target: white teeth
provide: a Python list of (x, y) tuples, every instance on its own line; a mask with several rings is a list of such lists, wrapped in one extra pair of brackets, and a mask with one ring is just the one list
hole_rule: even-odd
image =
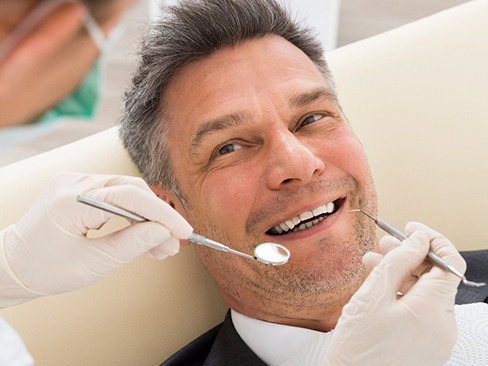
[(327, 213), (328, 212), (327, 207), (329, 205), (324, 205), (312, 210), (313, 216), (317, 216), (321, 214)]
[(303, 221), (304, 221), (313, 217), (314, 216), (312, 212), (313, 211), (308, 211), (301, 213), (299, 216), (300, 220)]
[(285, 223), (289, 229), (293, 229), (295, 225), (292, 220), (288, 220), (286, 221), (285, 222)]
[(274, 230), (279, 234), (290, 231), (297, 231), (306, 229), (318, 224), (319, 222), (323, 220), (323, 217), (320, 217), (312, 221), (305, 223), (299, 224), (303, 221), (305, 221), (320, 215), (334, 212), (335, 208), (335, 204), (332, 202), (330, 202), (325, 205), (320, 206), (310, 211), (306, 211), (274, 227)]

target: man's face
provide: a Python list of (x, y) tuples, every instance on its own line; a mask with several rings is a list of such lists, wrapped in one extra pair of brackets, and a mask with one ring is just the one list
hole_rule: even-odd
[[(359, 207), (376, 215), (376, 197), (366, 158), (361, 145), (346, 121), (327, 83), (316, 67), (304, 53), (281, 37), (268, 36), (264, 38), (248, 41), (236, 47), (219, 50), (212, 55), (187, 65), (175, 74), (164, 96), (163, 103), (170, 126), (168, 137), (170, 154), (179, 186), (189, 205), (186, 210), (174, 197), (170, 200), (194, 227), (195, 232), (221, 242), (235, 249), (252, 254), (255, 246), (263, 242), (278, 242), (289, 248), (292, 257), (287, 265), (275, 267), (206, 248), (198, 247), (201, 259), (216, 281), (224, 298), (232, 308), (247, 315), (274, 322), (306, 326), (319, 329), (332, 328), (342, 308), (364, 278), (361, 256), (375, 245), (374, 226), (364, 216), (346, 212)], [(288, 225), (294, 229), (284, 230)]]

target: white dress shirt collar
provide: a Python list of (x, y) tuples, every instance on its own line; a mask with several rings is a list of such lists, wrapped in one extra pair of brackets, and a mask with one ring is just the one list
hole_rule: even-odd
[[(232, 321), (239, 335), (251, 350), (262, 360), (268, 365), (273, 366), (277, 366), (282, 365), (295, 358), (298, 354), (303, 354), (303, 350), (320, 341), (321, 349), (325, 350), (327, 344), (330, 338), (330, 334), (309, 329), (267, 322), (251, 318), (232, 310), (231, 311)], [(300, 356), (301, 361), (303, 362), (303, 356)]]

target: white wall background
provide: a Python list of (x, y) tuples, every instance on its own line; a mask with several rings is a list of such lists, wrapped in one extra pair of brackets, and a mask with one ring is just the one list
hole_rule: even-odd
[[(317, 31), (319, 38), (323, 44), (325, 51), (329, 51), (333, 49), (337, 46), (337, 40), (339, 23), (340, 7), (340, 0), (279, 0), (283, 3), (287, 4), (295, 15), (306, 22)], [(153, 19), (158, 17), (161, 3), (168, 4), (176, 2), (176, 0), (149, 0), (150, 13)]]
[(311, 26), (317, 30), (319, 38), (326, 52), (336, 48), (337, 44), (340, 10), (340, 0), (280, 0), (281, 2), (288, 3), (292, 11)]

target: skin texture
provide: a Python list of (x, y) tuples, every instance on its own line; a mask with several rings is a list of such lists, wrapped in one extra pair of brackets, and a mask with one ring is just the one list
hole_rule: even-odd
[[(97, 2), (66, 2), (55, 8), (48, 14), (27, 34), (19, 41), (6, 57), (0, 60), (0, 108), (3, 112), (0, 116), (0, 127), (29, 123), (35, 120), (48, 110), (60, 102), (77, 88), (97, 61), (100, 55), (99, 49), (86, 32), (83, 21), (88, 6), (103, 32), (108, 35), (110, 31), (119, 21), (124, 13), (136, 0), (116, 0)], [(38, 0), (15, 1), (9, 0), (0, 0), (0, 45), (42, 1)]]
[[(365, 153), (342, 113), (333, 93), (316, 67), (302, 51), (281, 37), (269, 35), (262, 38), (246, 41), (235, 47), (220, 49), (213, 54), (184, 66), (172, 78), (163, 99), (170, 126), (168, 134), (169, 149), (180, 189), (188, 203), (187, 207), (162, 187), (154, 185), (153, 190), (177, 209), (194, 226), (194, 231), (250, 254), (260, 242), (278, 242), (290, 248), (292, 258), (286, 266), (274, 267), (204, 248), (197, 248), (204, 264), (215, 279), (223, 297), (230, 307), (246, 315), (268, 321), (327, 331), (334, 327), (344, 305), (362, 282), (365, 274), (361, 261), (363, 254), (375, 247), (374, 227), (369, 219), (345, 212), (357, 206), (376, 214), (376, 196)], [(297, 233), (275, 236), (266, 233), (270, 228), (303, 212), (333, 201), (337, 202), (338, 211), (315, 226)]]

